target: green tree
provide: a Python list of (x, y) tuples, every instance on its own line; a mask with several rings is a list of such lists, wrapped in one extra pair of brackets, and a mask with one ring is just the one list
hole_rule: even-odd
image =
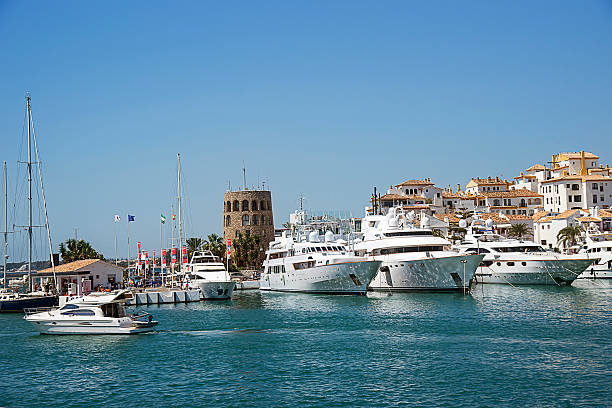
[(245, 268), (250, 266), (254, 266), (259, 254), (259, 249), (260, 237), (257, 235), (251, 235), (248, 231), (243, 234), (240, 231), (237, 238), (233, 241), (235, 262), (237, 266)]
[(191, 261), (191, 259), (193, 252), (200, 249), (204, 242), (201, 238), (197, 237), (194, 237), (186, 239), (187, 249), (188, 260)]
[(576, 244), (579, 237), (581, 237), (582, 231), (581, 227), (578, 225), (573, 226), (569, 226), (561, 229), (557, 235), (557, 245), (562, 244), (564, 248), (568, 248)]
[(532, 235), (532, 231), (528, 226), (527, 224), (523, 223), (518, 223), (516, 224), (512, 224), (509, 230), (508, 231), (508, 235), (516, 237), (520, 239), (524, 236)]
[(444, 238), (444, 234), (443, 234), (442, 230), (436, 228), (432, 230), (432, 234), (435, 238), (436, 237)]
[(59, 249), (60, 251), (61, 257), (64, 263), (87, 259), (104, 259), (103, 255), (94, 250), (91, 245), (87, 242), (83, 240), (76, 241), (75, 239), (69, 239), (64, 243), (60, 243)]
[(470, 218), (474, 215), (474, 212), (463, 208), (461, 208), (455, 213), (457, 217), (458, 217), (467, 221), (465, 222), (468, 222)]
[(223, 238), (213, 233), (213, 234), (208, 235), (207, 239), (204, 242), (202, 247), (221, 259), (225, 259), (226, 253), (226, 246), (224, 242), (223, 243)]

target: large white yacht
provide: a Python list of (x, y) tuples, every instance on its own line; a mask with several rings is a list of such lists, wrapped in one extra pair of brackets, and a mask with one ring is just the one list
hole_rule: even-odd
[(191, 262), (188, 266), (188, 275), (189, 287), (193, 289), (200, 289), (203, 300), (224, 300), (231, 299), (235, 287), (235, 283), (231, 278), (223, 263), (209, 251), (195, 251), (192, 256)]
[(327, 231), (321, 237), (318, 230), (314, 230), (305, 224), (306, 216), (302, 210), (297, 216), (298, 222), (293, 225), (293, 231), (284, 231), (282, 235), (269, 244), (263, 272), (260, 278), (260, 290), (271, 291), (299, 292), (333, 294), (366, 294), (368, 285), (376, 274), (381, 263), (373, 259), (355, 255), (353, 251), (350, 251), (345, 240), (336, 238), (334, 233)]
[(484, 259), (477, 271), (475, 276), (478, 283), (493, 283), (519, 285), (535, 285), (544, 284), (551, 285), (571, 284), (594, 261), (585, 256), (565, 255), (545, 250), (539, 245), (531, 241), (509, 239), (492, 232), (492, 220), (485, 220), (475, 219), (470, 226), (465, 237), (457, 247), (460, 253), (476, 253), (485, 254)]
[(428, 216), (421, 216), (421, 228), (416, 226), (413, 212), (406, 214), (399, 208), (390, 208), (386, 215), (368, 215), (361, 221), (362, 240), (355, 243), (355, 250), (358, 255), (372, 256), (383, 263), (368, 289), (376, 291), (462, 291), (468, 289), (477, 267), (485, 256), (473, 254), (459, 254), (451, 249), (451, 243), (444, 238), (434, 236), (432, 230), (428, 228)]
[(96, 292), (70, 300), (58, 308), (43, 310), (39, 308), (25, 310), (26, 315), (24, 319), (32, 324), (43, 334), (132, 334), (152, 331), (158, 322), (152, 320), (152, 316), (146, 312), (136, 315), (126, 315), (123, 304), (132, 297), (132, 293), (126, 290), (110, 293)]
[(577, 254), (595, 260), (578, 278), (579, 280), (586, 279), (612, 279), (612, 232), (603, 233), (596, 230), (587, 231), (585, 242)]

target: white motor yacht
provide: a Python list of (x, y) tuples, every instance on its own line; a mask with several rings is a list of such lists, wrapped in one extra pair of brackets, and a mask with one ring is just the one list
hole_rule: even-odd
[(585, 243), (578, 252), (578, 256), (583, 256), (594, 260), (592, 264), (578, 277), (579, 280), (586, 279), (605, 279), (612, 280), (612, 232), (603, 233), (596, 230), (587, 230)]
[(125, 290), (108, 293), (102, 292), (96, 292), (70, 300), (58, 308), (46, 308), (26, 309), (24, 319), (32, 324), (43, 334), (133, 334), (151, 331), (158, 322), (152, 320), (152, 316), (147, 313), (133, 314), (125, 314), (124, 303), (132, 298), (132, 292)]
[(489, 219), (485, 221), (476, 219), (471, 224), (464, 239), (456, 247), (460, 253), (475, 253), (484, 254), (484, 259), (476, 272), (476, 279), (478, 283), (493, 283), (518, 285), (563, 284), (570, 284), (595, 261), (584, 256), (565, 255), (546, 250), (532, 241), (509, 239), (492, 232), (492, 221)]
[(413, 212), (404, 214), (401, 208), (390, 208), (386, 215), (367, 215), (361, 222), (363, 240), (355, 243), (355, 250), (358, 255), (373, 256), (375, 260), (383, 261), (379, 271), (369, 286), (370, 291), (430, 291), (434, 292), (461, 291), (468, 289), (477, 267), (485, 256), (473, 254), (459, 254), (451, 249), (451, 242), (441, 237), (434, 236), (432, 230), (428, 228), (428, 217), (422, 215), (420, 228), (415, 225)]
[[(263, 272), (260, 278), (260, 290), (269, 291), (299, 292), (329, 294), (365, 294), (368, 286), (376, 274), (381, 263), (371, 258), (356, 255), (348, 249), (344, 240), (335, 238), (332, 232), (328, 230), (322, 238), (317, 230), (309, 231), (306, 225), (299, 224), (294, 232), (284, 231), (282, 235), (269, 244)], [(306, 220), (305, 213), (301, 212), (299, 219)]]
[(191, 262), (188, 266), (188, 273), (189, 287), (193, 289), (200, 289), (203, 300), (226, 300), (231, 298), (236, 284), (231, 278), (223, 263), (209, 251), (195, 251), (192, 257)]

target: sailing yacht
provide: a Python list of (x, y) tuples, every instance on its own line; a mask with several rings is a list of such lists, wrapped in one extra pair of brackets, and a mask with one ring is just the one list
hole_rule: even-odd
[(436, 237), (428, 226), (428, 219), (424, 214), (421, 218), (421, 227), (416, 226), (413, 212), (404, 214), (402, 207), (389, 209), (386, 215), (367, 215), (362, 220), (362, 240), (355, 243), (355, 250), (358, 255), (372, 256), (376, 260), (382, 261), (381, 267), (368, 288), (374, 291), (429, 291), (433, 292), (464, 291), (468, 289), (477, 268), (484, 256), (473, 254), (459, 254), (451, 249), (451, 242), (441, 237)]
[[(320, 236), (318, 230), (314, 230), (301, 221), (295, 224), (295, 232), (284, 231), (282, 235), (269, 244), (264, 263), (264, 270), (260, 278), (260, 290), (265, 291), (300, 292), (334, 294), (366, 294), (367, 287), (376, 274), (381, 262), (361, 256), (356, 256), (347, 246), (347, 242), (340, 238), (336, 238), (331, 231), (326, 231), (324, 236)], [(304, 211), (300, 211), (296, 218), (303, 221), (307, 218)]]
[(484, 259), (476, 273), (476, 279), (478, 283), (492, 283), (522, 285), (570, 284), (595, 261), (586, 256), (564, 255), (543, 249), (540, 245), (530, 241), (509, 239), (492, 232), (492, 220), (486, 220), (474, 219), (468, 229), (466, 236), (456, 247), (461, 254), (474, 253), (484, 254)]
[[(30, 95), (26, 94), (26, 105), (28, 125), (28, 136), (27, 140), (28, 158), (27, 164), (28, 174), (28, 202), (29, 218), (27, 232), (28, 230), (28, 248), (27, 279), (28, 289), (27, 293), (10, 292), (7, 288), (6, 264), (7, 254), (7, 226), (8, 222), (7, 217), (7, 211), (6, 162), (4, 167), (5, 181), (5, 220), (4, 243), (4, 254), (3, 258), (4, 268), (4, 287), (0, 296), (0, 312), (22, 312), (25, 308), (48, 307), (57, 304), (58, 298), (56, 294), (50, 294), (42, 292), (34, 292), (34, 287), (32, 277), (32, 231), (33, 227), (32, 222), (32, 164), (38, 163), (38, 172), (40, 179), (45, 217), (45, 225), (47, 232), (50, 254), (53, 272), (55, 273), (55, 267), (52, 253), (50, 232), (48, 220), (44, 189), (42, 185), (42, 175), (40, 167), (40, 161), (38, 157), (38, 151), (34, 129), (30, 101)], [(32, 162), (32, 137), (34, 142), (34, 147), (36, 158), (36, 162)], [(57, 280), (54, 275), (55, 286), (57, 284)]]
[(231, 278), (223, 263), (209, 251), (194, 251), (190, 262), (187, 266), (187, 276), (189, 287), (193, 289), (200, 289), (203, 300), (222, 300), (231, 299), (235, 287), (235, 283)]

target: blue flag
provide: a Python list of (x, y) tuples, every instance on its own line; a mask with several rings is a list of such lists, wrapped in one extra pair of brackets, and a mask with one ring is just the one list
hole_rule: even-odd
[(128, 214), (128, 222), (134, 222), (135, 220), (135, 216), (131, 215)]

